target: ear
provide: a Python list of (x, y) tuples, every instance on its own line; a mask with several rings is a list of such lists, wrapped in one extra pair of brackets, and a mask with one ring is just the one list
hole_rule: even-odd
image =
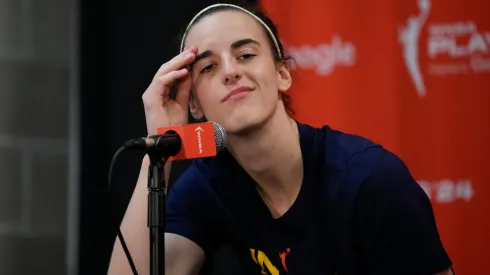
[(281, 65), (278, 69), (277, 71), (278, 83), (278, 88), (280, 92), (285, 92), (290, 88), (292, 84), (292, 80), (291, 75), (289, 70), (285, 65)]
[(203, 119), (204, 115), (200, 106), (199, 102), (195, 96), (194, 97), (192, 90), (191, 93), (189, 97), (189, 108), (190, 112), (194, 119), (199, 120)]

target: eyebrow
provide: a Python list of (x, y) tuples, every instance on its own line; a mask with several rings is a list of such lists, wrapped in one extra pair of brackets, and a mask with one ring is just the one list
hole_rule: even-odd
[[(260, 46), (260, 44), (258, 41), (248, 38), (244, 39), (241, 39), (234, 42), (230, 45), (230, 48), (235, 49), (236, 49), (248, 44), (254, 44)], [(212, 51), (208, 50), (205, 51), (199, 54), (197, 54), (193, 63), (193, 64), (204, 58), (211, 56), (213, 53)]]
[(252, 39), (248, 38), (244, 39), (238, 40), (232, 43), (230, 47), (233, 49), (235, 49), (243, 46), (249, 44), (257, 44), (255, 45), (260, 46), (260, 43)]

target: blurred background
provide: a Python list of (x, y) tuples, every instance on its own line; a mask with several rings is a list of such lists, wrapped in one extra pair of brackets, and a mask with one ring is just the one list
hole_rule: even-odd
[[(159, 66), (178, 53), (179, 35), (196, 12), (215, 1), (154, 1), (0, 0), (0, 275), (43, 274), (57, 275), (105, 274), (116, 234), (111, 225), (110, 214), (120, 221), (128, 204), (140, 167), (141, 153), (127, 153), (118, 160), (112, 193), (107, 192), (107, 174), (111, 156), (128, 139), (147, 135), (141, 96)], [(262, 0), (261, 4), (275, 21), (286, 49), (296, 60), (291, 94), (297, 120), (317, 126), (327, 124), (340, 130), (366, 136), (382, 144), (402, 157), (432, 201), (441, 237), (452, 259), (457, 274), (488, 274), (490, 235), (490, 177), (488, 173), (490, 149), (490, 36), (489, 1), (397, 0), (362, 1), (320, 0)], [(227, 258), (224, 247), (216, 261), (216, 274), (224, 274), (233, 261)], [(173, 167), (172, 181), (186, 169), (186, 162)]]

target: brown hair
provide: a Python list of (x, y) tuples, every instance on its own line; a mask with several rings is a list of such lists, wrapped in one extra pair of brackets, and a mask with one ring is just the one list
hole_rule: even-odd
[[(261, 8), (256, 5), (247, 4), (239, 3), (229, 3), (238, 6), (248, 11), (262, 20), (267, 26), (275, 37), (271, 37), (269, 32), (261, 22), (260, 24), (268, 39), (272, 54), (275, 61), (278, 65), (286, 66), (289, 70), (291, 67), (291, 63), (293, 60), (293, 58), (285, 52), (282, 44), (279, 38), (277, 28), (273, 22)], [(240, 9), (237, 9), (231, 6), (218, 6), (211, 9), (207, 10), (201, 14), (191, 23), (193, 24), (186, 29), (189, 29), (195, 24), (199, 22), (204, 17), (215, 13), (221, 11), (232, 10), (236, 10), (240, 11)], [(291, 106), (291, 96), (284, 92), (281, 92), (281, 99), (289, 116), (294, 116), (294, 111)], [(181, 36), (180, 40), (185, 39), (185, 31)], [(277, 51), (276, 45), (274, 40), (276, 40), (280, 52)]]

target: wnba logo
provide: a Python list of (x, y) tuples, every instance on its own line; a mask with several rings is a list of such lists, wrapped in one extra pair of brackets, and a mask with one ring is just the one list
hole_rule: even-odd
[(203, 150), (202, 147), (203, 149), (202, 141), (201, 132), (204, 131), (200, 126), (195, 129), (195, 130), (197, 133), (197, 137), (199, 153), (202, 154)]
[[(490, 32), (478, 30), (477, 25), (472, 21), (461, 21), (432, 23), (427, 26), (428, 31), (428, 35), (426, 43), (426, 55), (429, 59), (429, 64), (427, 64), (427, 72), (432, 75), (442, 76), (467, 74), (472, 73), (486, 73), (490, 72)], [(426, 86), (421, 71), (419, 47), (420, 38), (422, 29), (425, 25), (431, 9), (431, 4), (429, 0), (418, 0), (418, 7), (419, 11), (418, 15), (413, 15), (408, 18), (405, 25), (399, 28), (399, 41), (403, 49), (403, 59), (410, 76), (420, 97), (426, 97)]]
[(418, 7), (420, 11), (418, 15), (411, 16), (408, 18), (405, 26), (399, 28), (399, 41), (402, 45), (403, 49), (403, 58), (408, 71), (413, 82), (420, 97), (426, 97), (426, 88), (424, 84), (424, 80), (422, 75), (418, 57), (419, 57), (419, 40), (421, 31), (429, 15), (431, 5), (429, 0), (418, 0)]

